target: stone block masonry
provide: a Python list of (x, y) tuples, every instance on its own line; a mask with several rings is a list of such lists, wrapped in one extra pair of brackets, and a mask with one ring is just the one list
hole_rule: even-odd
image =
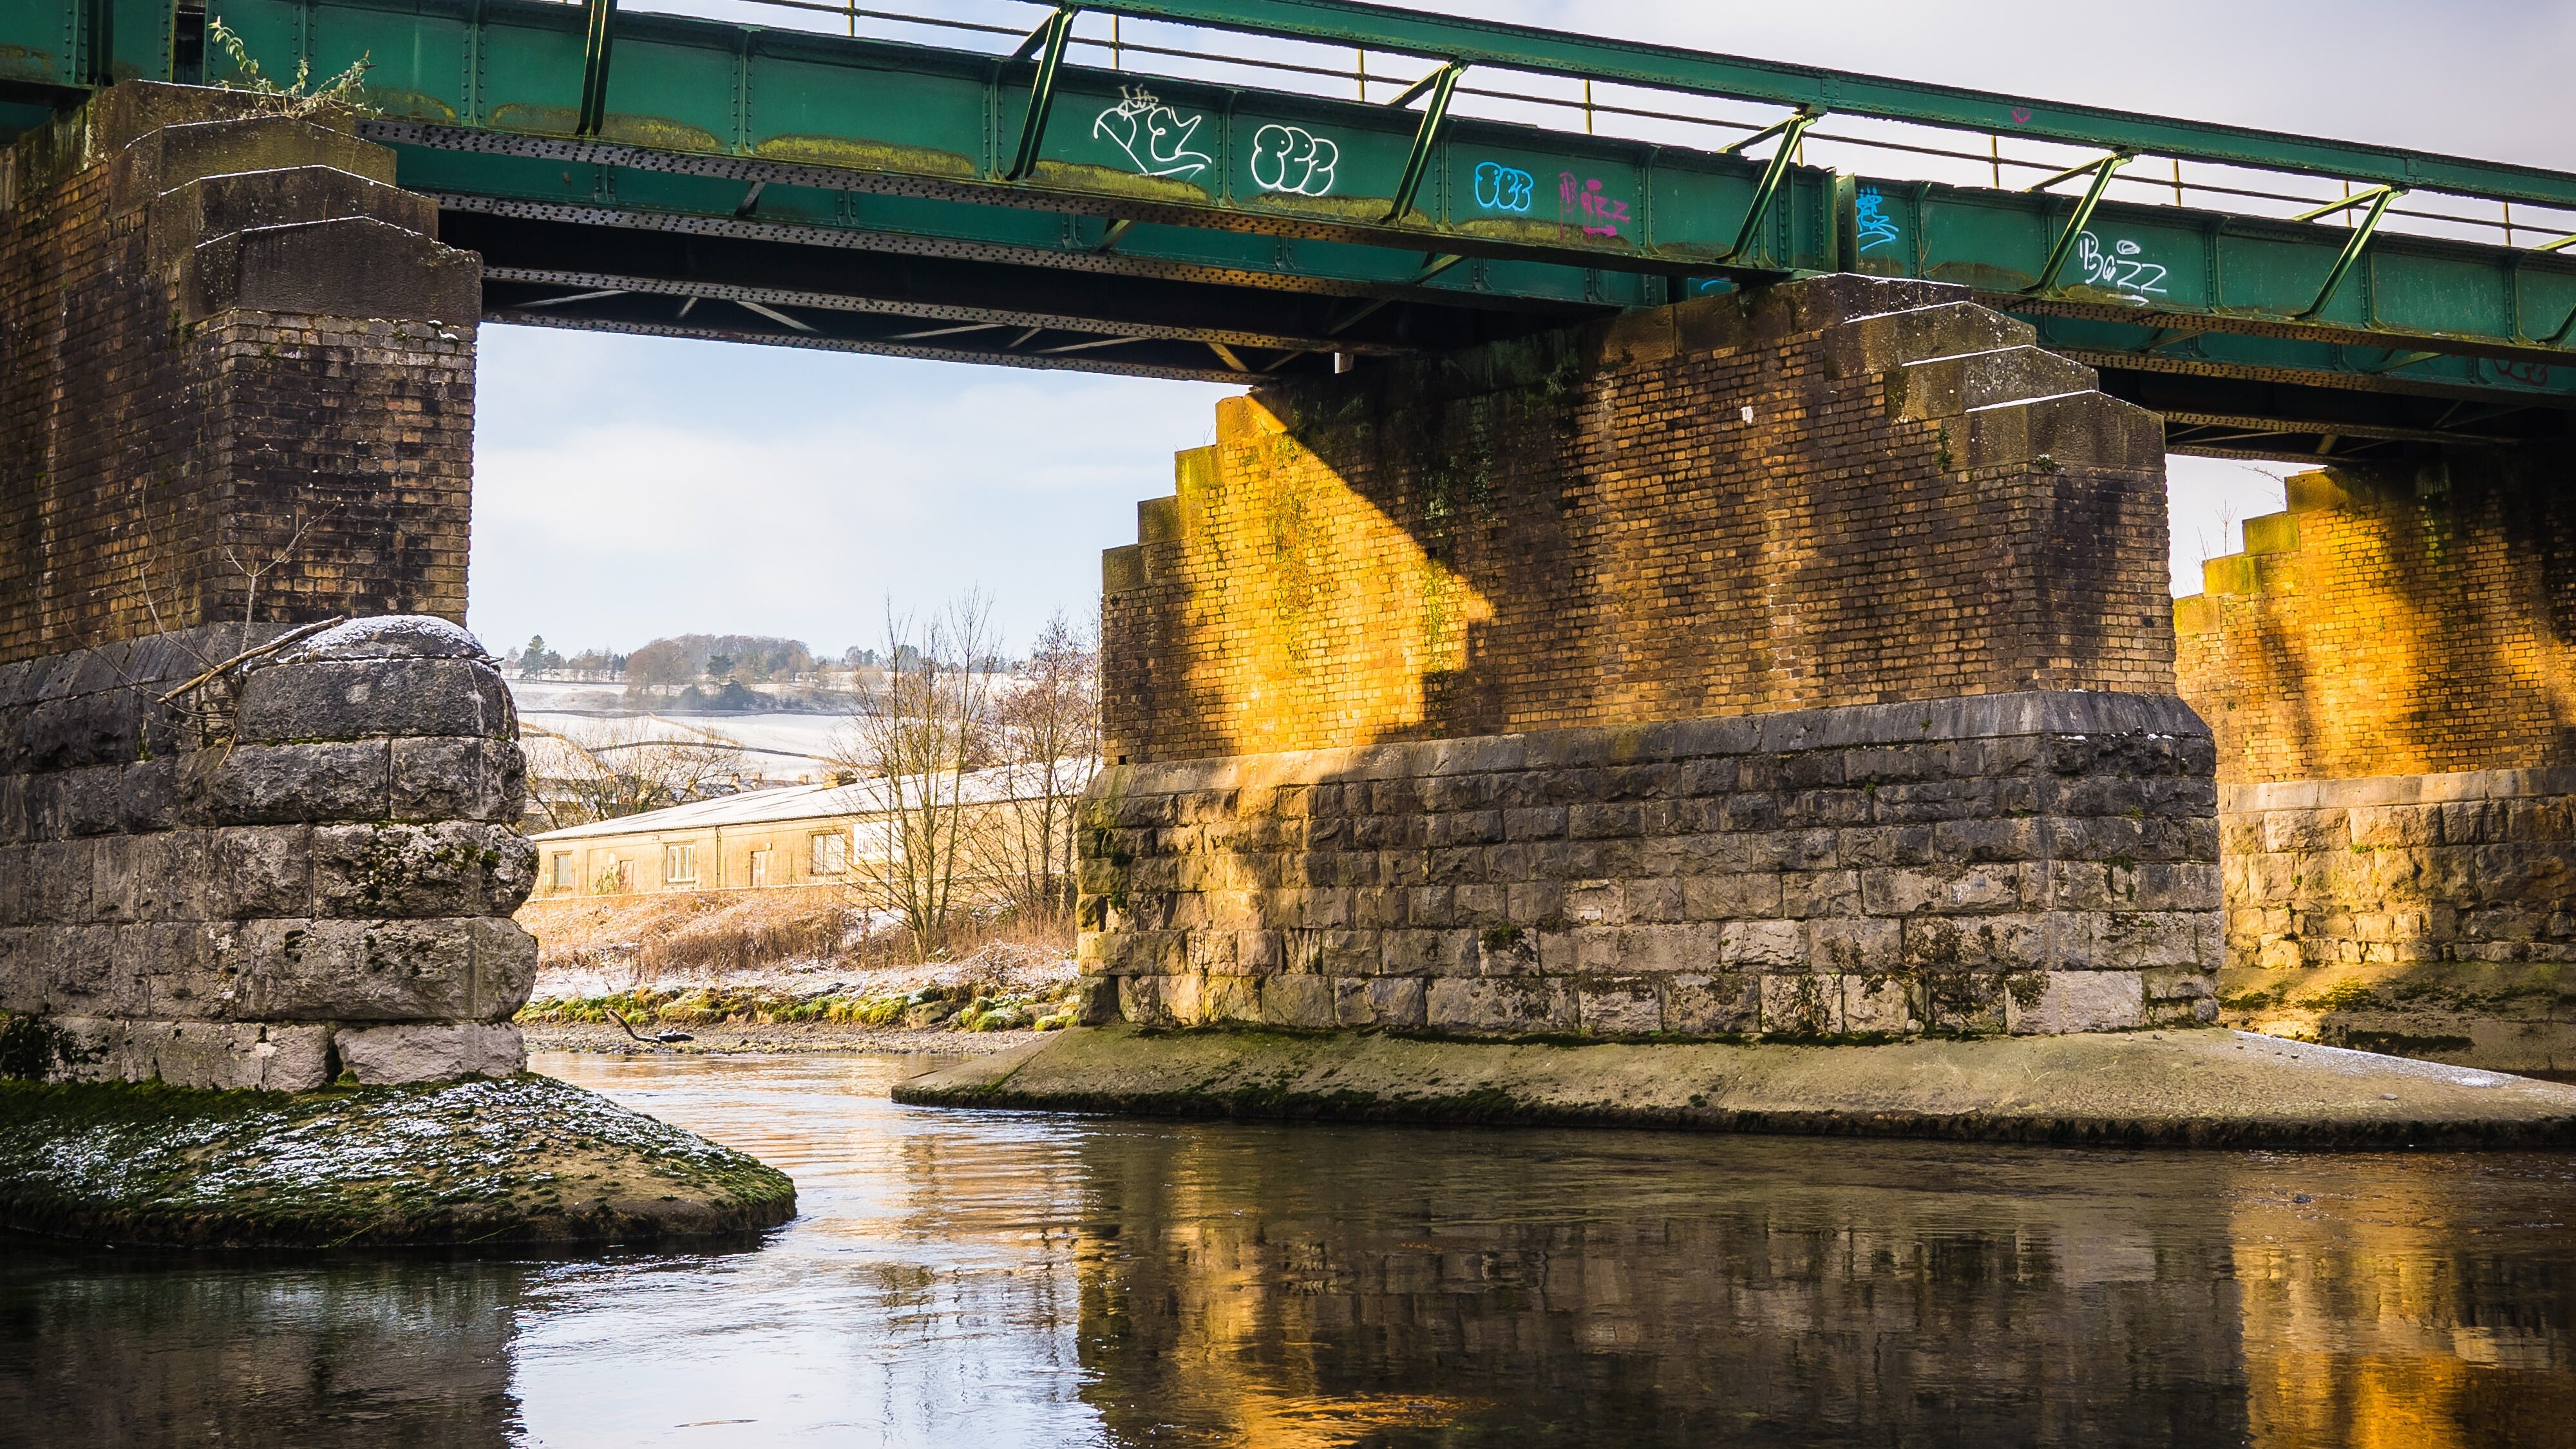
[(349, 1069), (364, 1083), (518, 1071), (525, 1055), (510, 1019), (533, 983), (536, 942), (509, 918), (533, 885), (534, 849), (516, 830), (524, 773), (507, 692), (477, 643), (451, 624), (416, 617), (371, 619), (328, 629), (185, 691), (186, 682), (282, 629), (210, 626), (0, 668), (0, 1005), (24, 1039), (39, 1040), (55, 1076), (156, 1078), (183, 1086), (311, 1089)]
[(2172, 692), (2161, 437), (2153, 418), (2093, 391), (2090, 371), (2035, 349), (2029, 329), (1937, 286), (1836, 276), (1634, 314), (1591, 328), (1223, 403), (1215, 446), (1181, 455), (1178, 494), (1140, 507), (1139, 543), (1104, 559), (1104, 706), (1110, 764), (1087, 807), (1080, 903), (1092, 1015), (1160, 1025), (1238, 1021), (1468, 1033), (1815, 1037), (2104, 1030), (2211, 1020), (2218, 951), (2218, 838), (2209, 734)]
[(0, 661), (33, 658), (206, 623), (413, 612), (464, 618), (478, 258), (437, 243), (434, 206), (393, 186), (393, 154), (328, 123), (263, 113), (239, 94), (138, 82), (118, 85), (0, 154)]
[(2214, 729), (2222, 793), (2227, 959), (2221, 990), (2228, 1020), (2277, 1032), (2511, 1070), (2576, 1070), (2576, 817), (2576, 634), (2576, 514), (2546, 454), (2494, 449), (2312, 472), (2288, 479), (2286, 512), (2247, 520), (2243, 552), (2207, 561), (2203, 593), (2176, 601), (2180, 687)]
[(2207, 1022), (2216, 1016), (2210, 981), (2218, 959), (2218, 848), (2207, 732), (2177, 699), (2096, 693), (2034, 693), (1112, 768), (1086, 807), (1084, 970), (1114, 982), (1119, 1016), (1152, 1025), (1246, 1020), (1297, 1027), (1381, 1025), (1455, 1032), (1819, 1036), (2058, 1032)]

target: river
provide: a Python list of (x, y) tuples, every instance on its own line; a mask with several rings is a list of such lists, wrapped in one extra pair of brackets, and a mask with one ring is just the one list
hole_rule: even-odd
[(904, 1109), (886, 1099), (902, 1058), (620, 1058), (549, 1055), (536, 1066), (755, 1153), (796, 1176), (802, 1215), (751, 1249), (580, 1260), (445, 1254), (237, 1256), (61, 1249), (16, 1239), (0, 1250), (0, 1442), (36, 1445), (1255, 1445), (1971, 1445), (2558, 1446), (2576, 1442), (2576, 1237), (2567, 1227), (2576, 1156), (2107, 1151), (1643, 1133), (1162, 1122)]

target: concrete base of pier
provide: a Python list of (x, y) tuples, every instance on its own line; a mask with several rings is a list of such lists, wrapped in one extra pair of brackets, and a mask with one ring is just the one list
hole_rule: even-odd
[(2576, 1086), (2215, 1029), (1844, 1045), (1443, 1041), (1383, 1033), (1294, 1033), (1256, 1029), (1156, 1031), (1116, 1025), (1064, 1032), (1022, 1049), (941, 1069), (898, 1085), (893, 1095), (905, 1104), (1254, 1118), (1655, 1127), (1729, 1131), (2182, 1146), (2372, 1148), (2564, 1145), (2576, 1142)]

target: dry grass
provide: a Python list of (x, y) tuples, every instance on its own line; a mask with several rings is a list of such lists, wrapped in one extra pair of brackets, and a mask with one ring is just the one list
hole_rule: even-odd
[(540, 977), (582, 977), (633, 988), (669, 982), (703, 982), (827, 971), (880, 972), (912, 966), (943, 976), (1000, 978), (1068, 970), (1074, 942), (1069, 924), (1026, 924), (1010, 917), (984, 923), (958, 941), (944, 962), (915, 963), (907, 934), (889, 922), (876, 921), (831, 891), (772, 890), (531, 901), (516, 916), (540, 941)]

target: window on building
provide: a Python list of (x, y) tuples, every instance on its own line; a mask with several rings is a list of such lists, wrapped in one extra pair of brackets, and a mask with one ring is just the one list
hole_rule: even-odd
[(848, 862), (848, 838), (838, 831), (814, 834), (811, 839), (811, 873), (818, 876), (846, 873)]
[(550, 886), (557, 890), (570, 890), (574, 884), (574, 868), (573, 857), (570, 852), (555, 852), (551, 858)]
[(749, 855), (749, 883), (753, 888), (766, 887), (770, 882), (770, 867), (771, 851), (765, 846), (754, 849)]
[(694, 843), (666, 845), (666, 883), (694, 883), (697, 877)]
[(593, 888), (595, 894), (624, 894), (633, 891), (633, 864), (611, 855), (607, 858), (595, 880)]

